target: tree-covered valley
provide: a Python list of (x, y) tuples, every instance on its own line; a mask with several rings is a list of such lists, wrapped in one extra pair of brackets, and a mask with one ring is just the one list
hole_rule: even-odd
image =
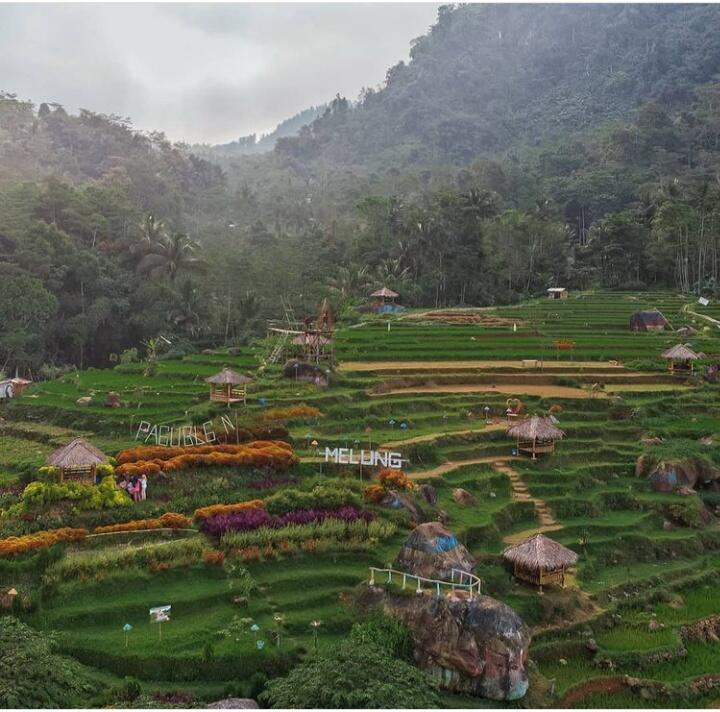
[(51, 372), (64, 364), (106, 366), (149, 339), (165, 336), (176, 344), (236, 344), (261, 331), (264, 317), (281, 317), (283, 300), (303, 314), (328, 295), (339, 311), (384, 284), (399, 292), (407, 306), (491, 305), (515, 302), (551, 287), (668, 288), (710, 296), (718, 291), (720, 224), (720, 10), (715, 6), (461, 6), (442, 7), (433, 30), (413, 43), (410, 62), (389, 68), (384, 87), (364, 90), (356, 102), (337, 95), (318, 118), (294, 135), (278, 138), (272, 151), (240, 156), (237, 147), (194, 148), (135, 130), (129, 118), (82, 111), (78, 114), (6, 93), (0, 95), (0, 260), (2, 264), (0, 368)]

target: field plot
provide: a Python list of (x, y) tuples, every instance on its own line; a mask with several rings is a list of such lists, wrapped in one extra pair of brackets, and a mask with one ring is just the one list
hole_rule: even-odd
[[(22, 515), (0, 518), (4, 538), (69, 526), (92, 530), (132, 520), (151, 521), (169, 511), (187, 519), (186, 526), (110, 533), (0, 560), (0, 586), (15, 586), (29, 603), (19, 615), (35, 628), (56, 632), (61, 650), (89, 666), (100, 679), (115, 682), (126, 675), (138, 678), (144, 690), (192, 690), (203, 700), (214, 699), (230, 684), (238, 694), (255, 694), (258, 680), (280, 675), (317, 649), (331, 650), (360, 618), (352, 598), (372, 567), (391, 564), (412, 527), (407, 512), (365, 498), (364, 487), (379, 484), (376, 470), (324, 463), (324, 447), (398, 450), (412, 485), (432, 484), (438, 499), (431, 511), (412, 488), (407, 495), (436, 518), (442, 512), (451, 531), (475, 557), (484, 592), (513, 607), (532, 629), (530, 700), (550, 705), (628, 707), (705, 706), (719, 702), (720, 695), (697, 681), (720, 670), (720, 643), (702, 632), (719, 613), (720, 497), (715, 484), (699, 480), (689, 496), (652, 489), (646, 476), (636, 476), (636, 460), (647, 453), (719, 463), (720, 388), (702, 380), (702, 366), (720, 354), (720, 330), (700, 315), (720, 316), (678, 295), (663, 293), (585, 293), (563, 301), (540, 300), (454, 319), (423, 312), (389, 320), (369, 317), (358, 326), (337, 329), (335, 351), (340, 363), (329, 389), (281, 378), (279, 366), (257, 370), (267, 344), (254, 344), (235, 355), (219, 352), (162, 361), (153, 377), (142, 376), (143, 363), (75, 374), (35, 385), (2, 412), (6, 422), (0, 433), (0, 506)], [(20, 491), (51, 451), (73, 437), (85, 437), (110, 455), (133, 445), (138, 422), (201, 424), (222, 414), (256, 426), (273, 410), (287, 413), (272, 424), (284, 428), (301, 460), (279, 471), (197, 464), (149, 478), (148, 500), (92, 510), (58, 499), (25, 510)], [(227, 536), (225, 519), (206, 526), (195, 509), (258, 500), (284, 507), (266, 516), (290, 516), (332, 494), (338, 505), (366, 511), (384, 535), (352, 537), (317, 521), (285, 538), (248, 528)], [(548, 587), (541, 597), (535, 588), (516, 580), (501, 558), (504, 548), (540, 531), (579, 555), (565, 589)], [(552, 452), (532, 462), (506, 434), (508, 408), (518, 400), (523, 415), (552, 416), (565, 434)], [(246, 405), (229, 409), (210, 403), (204, 378), (225, 366), (253, 375)], [(682, 341), (708, 357), (692, 377), (669, 375), (661, 351)], [(631, 333), (628, 317), (642, 308), (660, 308), (674, 329), (691, 325), (698, 334)], [(170, 621), (160, 631), (148, 616), (150, 606), (173, 605)], [(443, 693), (447, 706), (486, 707), (488, 701)], [(110, 391), (119, 393), (125, 407), (106, 408), (103, 401)], [(250, 515), (227, 515), (239, 527)], [(287, 408), (317, 408), (296, 417)]]

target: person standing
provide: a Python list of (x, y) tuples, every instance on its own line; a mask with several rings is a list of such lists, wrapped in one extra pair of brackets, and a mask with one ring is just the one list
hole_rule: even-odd
[(147, 474), (143, 473), (140, 479), (140, 501), (146, 501), (147, 482), (148, 484), (147, 478)]

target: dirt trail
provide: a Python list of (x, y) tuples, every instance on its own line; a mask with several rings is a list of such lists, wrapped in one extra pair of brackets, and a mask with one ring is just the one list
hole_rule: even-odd
[(545, 397), (570, 398), (609, 398), (607, 393), (599, 392), (593, 396), (590, 390), (572, 387), (547, 385), (505, 384), (494, 385), (490, 384), (443, 384), (445, 385), (415, 386), (385, 390), (381, 393), (367, 393), (372, 397), (378, 397), (409, 393), (479, 393), (496, 392), (515, 395), (525, 395)]
[[(497, 456), (486, 457), (455, 461), (447, 461), (440, 465), (429, 470), (407, 473), (408, 478), (414, 480), (439, 477), (446, 473), (467, 465), (478, 464), (493, 464), (499, 460)], [(518, 456), (508, 456), (505, 460), (517, 460), (522, 459)]]
[(511, 483), (513, 498), (520, 501), (529, 501), (533, 503), (540, 527), (509, 535), (502, 540), (510, 544), (517, 543), (523, 540), (533, 533), (540, 531), (554, 531), (562, 528), (555, 518), (553, 513), (544, 500), (531, 496), (526, 485), (518, 472), (506, 464), (505, 460), (497, 460), (493, 465), (495, 470), (508, 476)]
[[(379, 361), (375, 362), (361, 361), (349, 361), (338, 364), (337, 370), (343, 372), (385, 371), (390, 370), (422, 370), (432, 369), (436, 371), (474, 368), (481, 369), (491, 369), (496, 367), (507, 368), (516, 368), (522, 370), (537, 371), (541, 369), (530, 366), (522, 360), (459, 360), (455, 361)], [(544, 371), (551, 371), (555, 369), (566, 369), (571, 368), (581, 370), (596, 368), (624, 370), (624, 366), (606, 361), (550, 361), (546, 360), (542, 362)], [(537, 363), (542, 363), (538, 358)]]
[(437, 432), (408, 438), (406, 439), (391, 441), (381, 444), (381, 448), (399, 447), (424, 442), (430, 442), (446, 436), (462, 436), (501, 430), (505, 430), (507, 426), (505, 422), (486, 424), (484, 427), (473, 429)]

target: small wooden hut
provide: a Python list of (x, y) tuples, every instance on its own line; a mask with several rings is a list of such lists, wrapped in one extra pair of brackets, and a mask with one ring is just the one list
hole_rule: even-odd
[(383, 286), (382, 288), (374, 292), (370, 296), (377, 300), (382, 304), (394, 303), (395, 301), (400, 295), (387, 287)]
[(47, 459), (48, 465), (59, 469), (61, 481), (73, 481), (85, 484), (95, 484), (97, 465), (107, 461), (106, 455), (82, 438), (75, 438), (71, 442), (55, 451)]
[(523, 452), (531, 455), (533, 460), (540, 454), (553, 452), (555, 447), (555, 441), (563, 438), (565, 433), (557, 427), (549, 417), (532, 416), (510, 426), (507, 431), (508, 435), (516, 439), (518, 453)]
[(332, 340), (317, 331), (306, 331), (292, 338), (292, 344), (297, 347), (300, 347), (303, 359), (307, 362), (316, 364), (322, 361), (332, 359)]
[(679, 344), (663, 352), (662, 357), (666, 359), (668, 363), (668, 370), (672, 373), (678, 373), (683, 374), (692, 373), (694, 368), (693, 362), (699, 359), (700, 355), (696, 353), (687, 345)]
[(553, 287), (547, 289), (548, 299), (567, 299), (569, 296), (569, 292), (567, 288), (561, 287)]
[(246, 384), (252, 382), (252, 378), (236, 372), (228, 368), (224, 368), (222, 371), (204, 380), (210, 384), (210, 400), (214, 402), (220, 402), (225, 403), (229, 406), (234, 403), (246, 403)]
[(669, 322), (659, 310), (654, 309), (638, 311), (631, 315), (630, 320), (630, 329), (635, 332), (644, 331), (663, 331), (666, 327), (670, 328)]
[(538, 586), (542, 592), (542, 585), (555, 584), (565, 587), (565, 571), (577, 562), (578, 557), (575, 552), (539, 533), (518, 544), (506, 548), (503, 553), (503, 559), (512, 564), (515, 578)]

